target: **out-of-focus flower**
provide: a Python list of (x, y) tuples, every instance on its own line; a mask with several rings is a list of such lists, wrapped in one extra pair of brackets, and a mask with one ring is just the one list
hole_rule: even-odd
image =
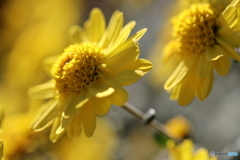
[(167, 145), (169, 152), (169, 160), (217, 160), (217, 157), (209, 157), (209, 153), (207, 149), (203, 148), (201, 148), (196, 151), (194, 151), (194, 147), (193, 142), (189, 139), (185, 139), (181, 144), (177, 145), (172, 141), (170, 140)]
[(166, 45), (163, 52), (164, 56), (164, 63), (167, 63), (170, 58), (177, 58), (179, 62), (175, 70), (165, 83), (164, 88), (171, 93), (170, 99), (177, 100), (179, 105), (186, 106), (196, 97), (200, 100), (204, 100), (210, 93), (213, 83), (213, 71), (216, 70), (219, 75), (223, 76), (227, 74), (231, 66), (231, 58), (240, 61), (240, 57), (234, 49), (235, 48), (240, 47), (240, 37), (236, 34), (240, 31), (238, 18), (238, 11), (240, 8), (240, 2), (237, 0), (232, 1), (227, 7), (226, 5), (226, 1), (204, 1), (196, 0), (194, 1), (189, 1), (190, 6), (177, 16), (172, 19), (173, 27), (173, 40)]
[(29, 104), (29, 99), (26, 93), (28, 88), (39, 83), (47, 78), (47, 77), (42, 68), (42, 60), (48, 56), (52, 56), (57, 52), (61, 52), (64, 47), (68, 44), (67, 36), (66, 32), (70, 26), (79, 22), (81, 15), (84, 10), (81, 0), (57, 0), (59, 1), (51, 0), (44, 1), (40, 0), (13, 0), (9, 1), (5, 1), (4, 5), (1, 6), (0, 15), (0, 21), (1, 25), (0, 30), (0, 53), (1, 57), (0, 64), (1, 83), (0, 98), (0, 102), (1, 106), (7, 106), (6, 115), (21, 111), (26, 111)]
[(71, 141), (66, 137), (68, 136), (63, 136), (58, 142), (53, 144), (53, 147), (51, 151), (55, 154), (57, 158), (64, 160), (71, 160), (80, 159), (78, 158), (85, 160), (112, 160), (114, 155), (115, 155), (116, 148), (118, 145), (118, 140), (116, 136), (117, 136), (113, 130), (111, 123), (109, 123), (108, 119), (103, 118), (99, 118), (95, 133), (94, 134), (90, 139), (83, 135)]
[(30, 88), (29, 93), (32, 98), (45, 99), (51, 99), (41, 107), (44, 109), (35, 120), (32, 128), (36, 131), (40, 131), (51, 125), (53, 126), (50, 134), (50, 139), (54, 142), (58, 140), (66, 131), (70, 139), (73, 135), (80, 136), (83, 127), (86, 136), (91, 137), (96, 127), (96, 115), (101, 116), (107, 114), (111, 104), (120, 106), (127, 102), (128, 96), (127, 91), (121, 87), (126, 86), (136, 82), (153, 67), (149, 61), (142, 59), (138, 59), (139, 53), (138, 41), (146, 31), (146, 29), (141, 30), (129, 38), (128, 37), (135, 24), (134, 20), (123, 27), (123, 14), (118, 11), (114, 12), (107, 28), (103, 14), (97, 7), (91, 11), (89, 20), (84, 23), (84, 28), (77, 26), (73, 26), (70, 30), (71, 40), (74, 43), (64, 50), (63, 54), (56, 59), (53, 58), (48, 61), (54, 63), (49, 65), (49, 72), (52, 77), (51, 80), (43, 84)]
[(166, 135), (160, 132), (156, 132), (154, 133), (154, 137), (157, 143), (160, 147), (166, 147), (168, 142), (168, 141), (173, 139), (176, 141), (181, 141), (188, 137), (190, 134), (192, 128), (191, 124), (185, 117), (178, 115), (168, 121), (164, 124), (165, 128)]
[[(4, 157), (5, 160), (9, 160), (20, 159), (26, 155), (38, 149), (39, 139), (39, 135), (36, 133), (30, 130), (30, 123), (32, 119), (34, 114), (16, 114), (18, 115), (13, 115), (5, 117), (3, 123), (2, 130), (0, 134), (0, 140), (1, 138), (4, 142), (4, 149), (3, 153)], [(44, 138), (40, 139), (43, 141)], [(2, 147), (3, 149), (3, 144)]]
[[(177, 66), (179, 62), (179, 60), (175, 57), (173, 57), (166, 62), (168, 63), (162, 63), (165, 56), (164, 54), (159, 54), (159, 50), (161, 50), (163, 46), (162, 44), (167, 44), (161, 41), (164, 41), (161, 39), (162, 40), (158, 40), (158, 41), (154, 47), (153, 51), (151, 52), (154, 53), (150, 55), (150, 58), (149, 58), (154, 65), (154, 66), (150, 73), (150, 77), (149, 80), (152, 85), (156, 88), (162, 89), (164, 84), (168, 78), (170, 76)], [(165, 31), (169, 30), (170, 33), (170, 29), (168, 28), (164, 28)], [(161, 37), (164, 37), (165, 40), (166, 38), (165, 36), (161, 34)]]
[(185, 118), (182, 116), (177, 116), (173, 118), (166, 123), (165, 122), (165, 126), (171, 131), (173, 137), (174, 135), (177, 139), (177, 137), (181, 137), (184, 138), (188, 136), (191, 130), (191, 125), (189, 121)]

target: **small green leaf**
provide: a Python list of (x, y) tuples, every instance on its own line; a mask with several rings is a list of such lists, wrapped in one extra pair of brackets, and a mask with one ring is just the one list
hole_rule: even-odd
[(158, 132), (154, 132), (153, 134), (154, 138), (160, 147), (166, 147), (167, 141), (171, 139), (162, 133)]

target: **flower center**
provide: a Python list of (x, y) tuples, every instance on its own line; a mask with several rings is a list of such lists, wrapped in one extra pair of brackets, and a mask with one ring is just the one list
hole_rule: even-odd
[(183, 11), (177, 18), (173, 20), (174, 25), (174, 29), (173, 34), (174, 38), (181, 43), (181, 49), (184, 51), (189, 51), (190, 53), (194, 53), (198, 54), (203, 52), (206, 48), (206, 47), (214, 44), (215, 42), (215, 34), (217, 29), (217, 25), (216, 23), (218, 15), (214, 9), (208, 4), (201, 3), (199, 4), (195, 4), (191, 5), (190, 9)]
[(59, 93), (63, 93), (69, 95), (70, 93), (79, 92), (83, 89), (87, 89), (88, 88), (90, 83), (95, 81), (98, 75), (98, 74), (96, 70), (99, 65), (103, 63), (104, 57), (103, 50), (97, 46), (92, 44), (85, 43), (82, 43), (78, 44), (74, 44), (65, 49), (64, 52), (58, 59), (55, 63), (52, 68), (52, 73), (54, 80), (55, 78), (56, 88), (58, 89)]

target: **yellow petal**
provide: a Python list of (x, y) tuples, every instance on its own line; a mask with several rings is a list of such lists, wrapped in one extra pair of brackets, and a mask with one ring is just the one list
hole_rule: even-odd
[(237, 10), (235, 6), (230, 5), (228, 6), (227, 6), (225, 10), (222, 12), (222, 15), (225, 19), (229, 25), (231, 29), (238, 21), (238, 15), (239, 17)]
[(178, 100), (178, 104), (181, 106), (185, 106), (191, 103), (195, 97), (195, 92), (193, 88), (192, 88), (190, 84), (191, 84), (191, 79), (188, 77), (184, 79), (179, 85), (180, 85)]
[[(79, 94), (69, 95), (65, 101), (62, 104), (64, 110), (61, 115), (62, 116), (61, 120), (61, 124), (58, 128), (56, 132), (58, 134), (60, 133), (67, 128), (67, 127), (73, 120), (75, 116), (79, 113), (82, 106), (88, 102), (90, 98), (86, 98), (86, 97), (88, 94), (88, 92), (84, 91), (86, 92), (82, 92)], [(63, 109), (59, 109), (60, 111)]]
[(116, 83), (115, 82), (111, 82), (111, 84), (110, 84), (115, 90), (115, 92), (109, 97), (111, 101), (111, 103), (117, 105), (117, 106), (121, 106), (127, 102), (128, 100), (128, 94), (126, 90)]
[(214, 67), (218, 73), (219, 75), (223, 76), (227, 74), (228, 73), (231, 66), (231, 62), (229, 58), (225, 56), (220, 58), (216, 61), (214, 61)]
[(125, 43), (120, 46), (112, 52), (106, 57), (105, 63), (109, 66), (110, 66), (113, 71), (116, 72), (120, 71), (122, 70), (136, 61), (139, 55), (139, 49), (135, 41), (130, 41), (127, 43)]
[(59, 134), (65, 130), (73, 121), (73, 120), (77, 114), (78, 115), (81, 111), (81, 108), (85, 106), (90, 99), (92, 95), (91, 94), (89, 90), (83, 90), (79, 93), (81, 94), (77, 93), (72, 95), (69, 95), (63, 104), (63, 106), (67, 106), (66, 107), (63, 113), (62, 112), (61, 124), (57, 130), (56, 133)]
[(194, 156), (194, 159), (192, 160), (208, 160), (209, 158), (209, 153), (205, 148), (202, 148), (198, 149), (198, 150)]
[(82, 90), (80, 93), (79, 97), (78, 98), (78, 103), (75, 107), (76, 109), (81, 107), (88, 102), (93, 95), (92, 94), (90, 90)]
[(54, 121), (51, 129), (50, 136), (49, 135), (50, 140), (54, 143), (64, 135), (65, 131), (65, 130), (62, 132), (58, 134), (56, 132), (57, 129), (60, 125), (60, 117), (57, 117)]
[(93, 84), (92, 83), (89, 87), (89, 89), (92, 94), (93, 95), (97, 97), (97, 98), (101, 98), (109, 96), (114, 93), (115, 89), (110, 86), (109, 86), (107, 82), (104, 82), (109, 80), (107, 79), (103, 80), (102, 81), (100, 77), (98, 80), (98, 81)]
[(104, 85), (95, 85), (95, 87), (93, 88), (95, 88), (97, 92), (95, 96), (98, 98), (101, 98), (109, 96), (114, 93), (115, 90), (113, 89), (115, 88), (109, 87), (105, 90), (101, 90), (104, 88), (102, 86)]
[(136, 23), (135, 21), (133, 21), (129, 22), (121, 31), (120, 34), (117, 38), (115, 42), (110, 46), (109, 47), (107, 51), (106, 52), (107, 54), (111, 52), (115, 49), (125, 41), (129, 35), (131, 31), (134, 27)]
[(163, 51), (163, 63), (166, 63), (174, 54), (179, 52), (179, 49), (181, 45), (182, 44), (177, 41), (171, 41), (165, 45)]
[(111, 77), (111, 79), (118, 83), (119, 85), (123, 86), (127, 86), (136, 82), (143, 76), (143, 72), (140, 70), (127, 70), (120, 72)]
[(122, 54), (128, 51), (134, 51), (138, 49), (139, 49), (138, 44), (136, 40), (133, 40), (125, 42), (124, 43), (113, 51), (107, 54), (106, 56), (106, 60), (107, 62), (111, 60), (110, 58), (112, 58), (116, 56), (121, 53)]
[(238, 17), (237, 21), (238, 20), (237, 22), (232, 29), (233, 29), (234, 32), (239, 32), (240, 30), (239, 16), (240, 10), (240, 1), (238, 0), (234, 0), (228, 5), (236, 9), (237, 11), (236, 10)]
[(240, 1), (238, 0), (232, 0), (232, 2), (228, 5), (233, 6), (239, 9), (240, 5)]
[(213, 73), (211, 73), (211, 74), (204, 78), (198, 78), (197, 83), (197, 88), (196, 93), (198, 97), (199, 100), (204, 100), (209, 94), (212, 88), (213, 82), (214, 76), (213, 78)]
[(133, 64), (128, 67), (127, 68), (127, 69), (134, 70), (141, 70), (143, 73), (144, 74), (151, 70), (152, 68), (152, 63), (150, 61), (143, 59), (137, 59)]
[(224, 43), (219, 41), (219, 43), (221, 43), (223, 51), (225, 51), (225, 54), (238, 61), (240, 61), (240, 55), (233, 49), (229, 46)]
[[(74, 94), (68, 95), (68, 96), (64, 102), (62, 102), (62, 106), (64, 106), (64, 112), (62, 114), (63, 117), (66, 118), (72, 117), (75, 113), (76, 111), (77, 113), (76, 107), (79, 103), (83, 103), (84, 100), (84, 104), (90, 99), (86, 98), (85, 97), (85, 96), (87, 92), (84, 89), (82, 92)], [(83, 96), (86, 99), (82, 99)]]
[(216, 38), (217, 42), (221, 43), (225, 43), (227, 45), (231, 46), (232, 48), (236, 48), (240, 47), (240, 37), (236, 34), (230, 31), (226, 30), (221, 30), (223, 31), (219, 31), (217, 34)]
[(178, 84), (180, 82), (181, 82), (186, 75), (189, 69), (184, 63), (185, 62), (181, 61), (178, 66), (173, 73), (168, 79), (165, 83), (164, 85), (164, 89), (167, 90), (171, 89), (172, 88)]
[(110, 20), (109, 24), (102, 38), (99, 43), (99, 45), (103, 47), (103, 48), (107, 48), (109, 45), (115, 41), (117, 37), (118, 37), (123, 25), (123, 16), (122, 12), (116, 11), (115, 11), (112, 16)]
[(127, 41), (136, 40), (136, 41), (140, 40), (142, 36), (146, 33), (147, 29), (145, 28), (141, 30), (136, 33), (132, 36), (127, 39)]
[[(60, 124), (56, 130), (56, 134), (60, 134), (65, 131), (66, 131), (66, 130), (73, 121), (73, 120), (77, 114), (79, 114), (81, 112), (81, 108), (79, 109), (73, 109), (73, 112), (70, 114), (68, 115), (72, 115), (67, 117), (63, 116), (61, 117)], [(75, 108), (73, 107), (72, 107), (70, 108)]]
[(111, 77), (114, 73), (112, 69), (109, 65), (105, 64), (102, 64), (97, 67), (97, 71), (100, 75), (100, 78), (102, 74), (104, 76), (102, 77), (107, 77), (107, 78)]
[[(178, 152), (183, 153), (193, 153), (194, 145), (193, 147), (193, 142), (191, 140), (187, 139), (188, 140), (184, 140), (178, 147), (177, 145)], [(192, 160), (193, 156), (192, 154), (180, 154), (180, 159), (188, 160)]]
[(88, 106), (84, 106), (81, 111), (81, 118), (85, 134), (87, 137), (91, 137), (93, 134), (95, 130), (96, 126), (96, 117), (93, 111), (95, 106), (96, 108), (97, 106), (86, 105)]
[(107, 98), (100, 98), (102, 99), (96, 98), (95, 98), (93, 102), (95, 105), (96, 106), (98, 106), (94, 109), (96, 109), (96, 114), (99, 116), (103, 116), (107, 114), (111, 106), (111, 102), (109, 97), (105, 97)]
[(213, 60), (217, 60), (224, 55), (225, 52), (223, 48), (218, 45), (215, 45), (207, 47), (205, 54), (204, 52), (206, 60), (209, 61)]
[(211, 61), (207, 61), (204, 54), (203, 53), (200, 57), (198, 65), (198, 76), (202, 78), (203, 78), (207, 76), (212, 72), (213, 72), (213, 62)]
[(69, 30), (69, 38), (72, 43), (80, 43), (84, 41), (89, 41), (87, 37), (87, 35), (86, 31), (82, 29), (83, 28), (77, 25), (74, 25), (70, 27)]
[(85, 105), (89, 105), (94, 107), (95, 108), (91, 111), (95, 114), (99, 116), (103, 116), (107, 114), (111, 106), (111, 102), (109, 97), (102, 98), (98, 98), (94, 97)]
[(70, 139), (68, 140), (72, 140), (73, 136), (74, 136), (74, 132), (72, 126), (72, 122), (67, 128), (66, 130), (68, 138)]
[(170, 99), (173, 100), (177, 100), (179, 98), (180, 88), (181, 90), (181, 85), (179, 84), (177, 85), (170, 90), (171, 94)]
[(48, 99), (52, 98), (57, 94), (56, 91), (54, 83), (51, 81), (50, 81), (46, 82), (46, 83), (31, 87), (28, 91), (28, 95), (32, 98), (35, 99)]
[(73, 131), (76, 136), (80, 136), (82, 132), (81, 123), (81, 116), (80, 115), (76, 115), (72, 123), (72, 125)]
[(89, 24), (86, 29), (88, 36), (91, 42), (94, 43), (94, 42), (98, 43), (102, 37), (104, 33), (106, 26), (105, 18), (102, 12), (99, 8), (95, 8), (91, 11), (90, 15), (90, 19)]
[(45, 110), (37, 117), (36, 118), (34, 121), (33, 126), (32, 124), (32, 129), (35, 131), (40, 131), (46, 128), (51, 125), (54, 119), (58, 112), (57, 108), (56, 107), (59, 102), (59, 100), (57, 99), (54, 99), (50, 100), (41, 106), (41, 108), (46, 108), (46, 110)]

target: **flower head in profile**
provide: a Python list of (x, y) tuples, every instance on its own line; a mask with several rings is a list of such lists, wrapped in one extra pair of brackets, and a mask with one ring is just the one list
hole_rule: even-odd
[(223, 0), (218, 1), (208, 0), (203, 1), (199, 0), (192, 0), (188, 9), (183, 10), (180, 14), (172, 19), (173, 27), (173, 40), (168, 43), (165, 47), (163, 53), (165, 55), (164, 64), (172, 57), (177, 58), (179, 62), (175, 70), (168, 79), (163, 87), (172, 94), (171, 95), (170, 99), (178, 101), (178, 104), (184, 106), (189, 104), (196, 96), (200, 100), (204, 100), (209, 94), (212, 88), (214, 78), (213, 73), (214, 69), (219, 75), (223, 76), (227, 74), (231, 66), (231, 58), (240, 61), (240, 57), (234, 49), (240, 47), (240, 36), (237, 34), (240, 30), (240, 23), (239, 18), (240, 4), (239, 0), (233, 0), (230, 4), (226, 5), (227, 1)]
[(48, 59), (47, 62), (53, 61), (53, 64), (48, 64), (50, 67), (49, 72), (52, 79), (45, 83), (29, 89), (29, 94), (32, 98), (45, 99), (51, 99), (43, 105), (41, 112), (34, 122), (32, 128), (36, 131), (40, 131), (51, 125), (50, 139), (55, 143), (66, 131), (70, 138), (74, 135), (79, 136), (84, 131), (86, 136), (90, 137), (93, 135), (96, 125), (96, 116), (102, 116), (108, 113), (109, 107), (113, 104), (121, 106), (128, 101), (128, 93), (121, 86), (126, 86), (136, 82), (147, 72), (151, 69), (152, 65), (149, 61), (142, 59), (138, 59), (140, 50), (139, 49), (138, 41), (145, 33), (146, 29), (141, 30), (129, 38), (128, 37), (135, 24), (134, 20), (123, 26), (123, 14), (118, 11), (114, 12), (107, 27), (106, 26), (105, 19), (100, 9), (94, 8), (90, 14), (90, 18), (84, 23), (84, 27), (74, 26), (70, 29), (70, 37), (73, 43), (68, 47), (64, 51), (56, 60)]
[(201, 148), (196, 151), (194, 151), (194, 146), (192, 140), (188, 139), (185, 139), (181, 144), (177, 145), (171, 140), (167, 142), (168, 151), (169, 155), (169, 160), (217, 160), (217, 157), (209, 157), (209, 151), (207, 149), (203, 148)]

